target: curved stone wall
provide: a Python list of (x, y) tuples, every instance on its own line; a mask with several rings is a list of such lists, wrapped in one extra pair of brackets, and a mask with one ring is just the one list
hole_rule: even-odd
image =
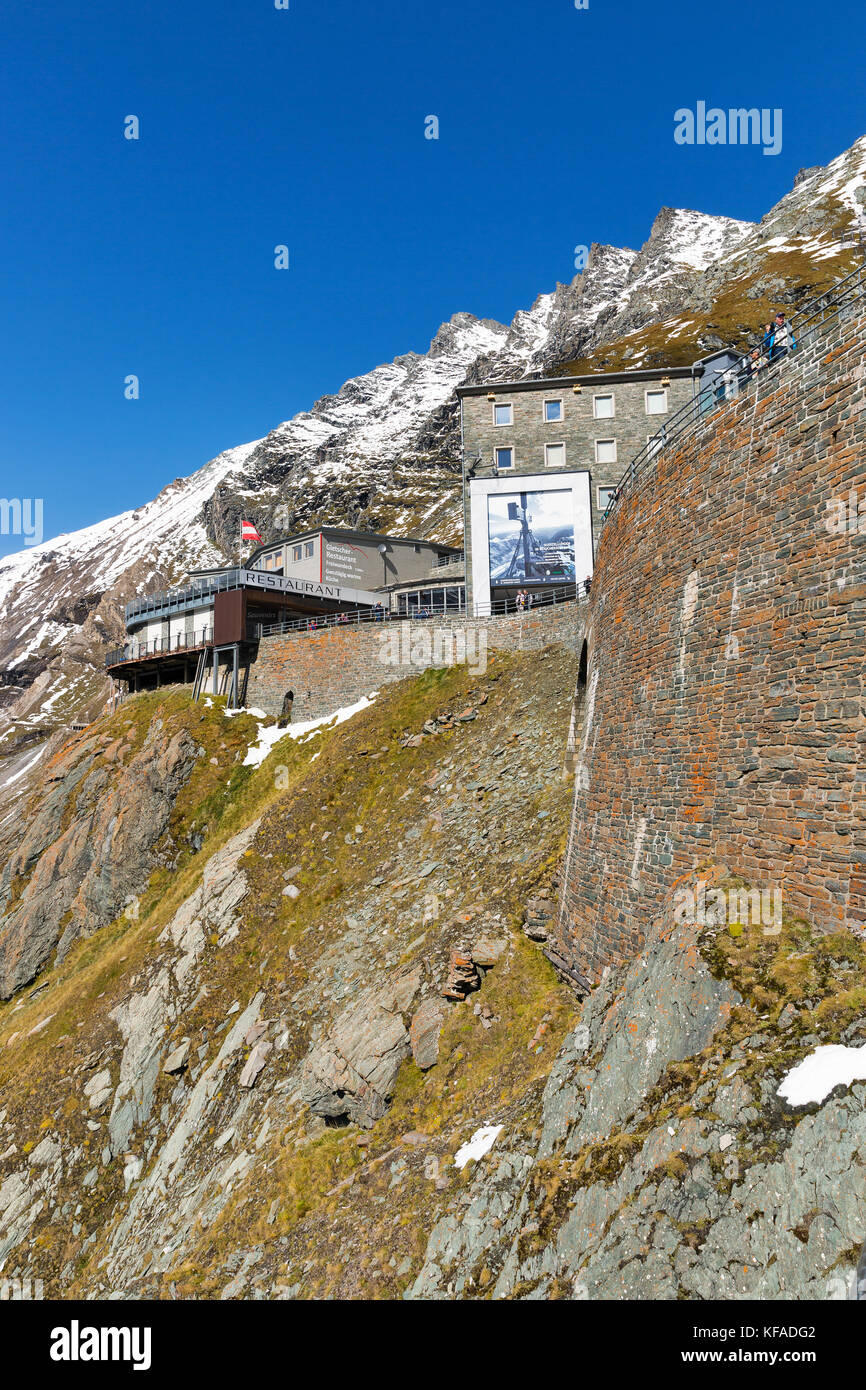
[(866, 926), (866, 705), (863, 698), (866, 649), (866, 399), (864, 395), (866, 320), (862, 306), (763, 379), (755, 391), (727, 405), (694, 437), (665, 451), (620, 501), (602, 534), (589, 611), (585, 676), (577, 691), (571, 755), (576, 799), (566, 862), (559, 931), (562, 954), (595, 982), (606, 965), (635, 954), (664, 892), (682, 875), (713, 856), (759, 889), (781, 891), (784, 906), (828, 929)]

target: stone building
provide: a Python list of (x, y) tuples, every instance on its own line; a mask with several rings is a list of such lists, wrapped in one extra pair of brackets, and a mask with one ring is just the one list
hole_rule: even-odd
[[(629, 462), (696, 391), (704, 366), (699, 362), (690, 367), (662, 368), (459, 387), (464, 473), (464, 524), (468, 601), (477, 605), (504, 599), (528, 581), (527, 574), (507, 574), (493, 561), (487, 576), (487, 556), (472, 555), (488, 529), (488, 499), (494, 492), (506, 497), (508, 481), (514, 478), (517, 516), (503, 516), (502, 555), (521, 522), (520, 491), (538, 499), (550, 491), (557, 499), (550, 507), (565, 507), (570, 527), (572, 504), (579, 515), (588, 506), (589, 516), (577, 524), (589, 531), (587, 564), (590, 570), (601, 524), (611, 493)], [(540, 559), (547, 550), (550, 587), (568, 582), (564, 549), (557, 552), (555, 540), (547, 539), (536, 547)], [(575, 553), (570, 563), (579, 583), (587, 572)], [(564, 496), (571, 489), (572, 501)]]

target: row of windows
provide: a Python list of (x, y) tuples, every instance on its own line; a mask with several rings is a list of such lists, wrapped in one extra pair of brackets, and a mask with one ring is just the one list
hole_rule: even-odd
[(449, 611), (457, 611), (465, 607), (465, 588), (461, 586), (444, 586), (435, 588), (412, 591), (397, 595), (396, 610), (399, 614), (411, 616), (424, 612), (431, 614)]
[[(513, 444), (507, 443), (493, 450), (493, 465), (502, 473), (508, 473), (517, 467), (517, 454)], [(616, 464), (616, 439), (595, 439), (595, 464)], [(545, 443), (545, 468), (566, 468), (566, 446), (562, 443)], [(655, 435), (649, 435), (645, 437), (648, 443), (655, 439)]]
[[(660, 415), (668, 412), (668, 394), (666, 389), (645, 390), (645, 410), (647, 415)], [(593, 395), (593, 418), (598, 419), (615, 418), (615, 393), (597, 393)], [(542, 417), (545, 423), (558, 423), (564, 420), (564, 406), (562, 398), (545, 398), (542, 402)], [(493, 424), (497, 426), (509, 426), (513, 424), (513, 403), (494, 403), (492, 408)]]
[[(612, 465), (617, 463), (617, 443), (615, 439), (599, 439), (594, 441), (595, 463), (599, 465)], [(564, 469), (566, 465), (566, 444), (562, 442), (552, 442), (544, 445), (544, 463), (546, 468)], [(516, 465), (516, 452), (513, 445), (505, 445), (494, 448), (494, 463), (496, 468), (501, 471), (513, 470)]]
[[(267, 553), (256, 562), (255, 568), (263, 569), (268, 572), (282, 573), (283, 565), (282, 550)], [(315, 557), (315, 544), (312, 540), (291, 546), (291, 559), (293, 563)]]

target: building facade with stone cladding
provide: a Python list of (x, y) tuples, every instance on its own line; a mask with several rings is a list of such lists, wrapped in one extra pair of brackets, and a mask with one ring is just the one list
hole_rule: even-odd
[(714, 857), (758, 889), (780, 888), (784, 907), (827, 930), (866, 927), (866, 464), (866, 320), (862, 300), (816, 342), (762, 376), (755, 390), (726, 405), (693, 436), (661, 452), (617, 504), (600, 540), (574, 713), (571, 756), (576, 790), (558, 925), (558, 950), (594, 982), (605, 968), (637, 953), (664, 894), (680, 875)]
[[(614, 488), (631, 460), (674, 413), (699, 389), (699, 366), (680, 368), (656, 368), (625, 372), (487, 384), (459, 388), (464, 472), (479, 480), (496, 475), (496, 450), (512, 449), (512, 465), (498, 476), (551, 475), (587, 470), (590, 474), (593, 536), (598, 538), (610, 490)], [(472, 530), (469, 514), (469, 487), (464, 498), (464, 544), (467, 568), (467, 600), (472, 603)], [(558, 404), (557, 419), (548, 419), (548, 406)]]

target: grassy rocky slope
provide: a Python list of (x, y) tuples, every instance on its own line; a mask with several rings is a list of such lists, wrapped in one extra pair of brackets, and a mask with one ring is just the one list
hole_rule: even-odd
[[(561, 773), (576, 666), (573, 653), (554, 646), (540, 653), (495, 657), (483, 675), (453, 667), (392, 685), (347, 723), (280, 740), (260, 767), (245, 763), (260, 728), (251, 714), (228, 717), (220, 704), (192, 706), (185, 691), (138, 696), (63, 752), (52, 772), (63, 792), (56, 839), (13, 877), (16, 910), (37, 922), (45, 900), (32, 886), (44, 858), (79, 822), (93, 825), (86, 782), (147, 802), (147, 756), (177, 773), (168, 814), (142, 816), (136, 884), (126, 879), (111, 919), (87, 922), (44, 954), (28, 984), (0, 1006), (0, 1271), (43, 1279), (50, 1296), (178, 1298), (844, 1297), (863, 1236), (866, 1087), (861, 1083), (794, 1112), (776, 1096), (780, 1077), (818, 1043), (866, 1038), (866, 950), (857, 939), (816, 935), (805, 921), (785, 920), (778, 936), (741, 923), (677, 923), (669, 903), (636, 960), (610, 973), (583, 1007), (522, 929), (527, 901), (547, 896), (564, 848), (571, 792)], [(105, 882), (112, 837), (91, 830), (92, 861), (74, 860), (74, 902)], [(489, 1153), (457, 1166), (456, 1152), (482, 1126), (499, 1130)], [(734, 882), (723, 867), (706, 865), (700, 875), (718, 885)]]
[[(243, 766), (245, 749), (259, 736), (254, 718), (190, 704), (186, 692), (136, 697), (65, 754), (67, 779), (74, 781), (84, 755), (96, 759), (88, 774), (123, 782), (149, 740), (195, 750), (194, 768), (177, 789), (169, 821), (141, 858), (138, 891), (112, 919), (46, 958), (37, 980), (0, 1008), (0, 1261), (5, 1272), (27, 1269), (54, 1293), (213, 1296), (251, 1281), (267, 1293), (288, 1285), (305, 1294), (400, 1294), (420, 1267), (424, 1241), (450, 1188), (462, 1180), (450, 1162), (455, 1148), (486, 1120), (518, 1127), (536, 1102), (556, 1049), (576, 1015), (575, 1001), (519, 927), (526, 898), (548, 882), (563, 849), (570, 799), (561, 769), (574, 675), (572, 654), (556, 648), (531, 656), (492, 660), (483, 677), (458, 668), (403, 681), (341, 727), (279, 742), (261, 767)], [(442, 998), (452, 947), (462, 943), (492, 968), (473, 969), (479, 987), (463, 1002)], [(423, 1071), (413, 1058), (409, 1023), (425, 1017)], [(28, 902), (26, 872), (14, 880), (20, 913)], [(78, 893), (100, 873), (96, 860), (85, 870)], [(70, 826), (80, 813), (70, 792), (64, 803)]]

